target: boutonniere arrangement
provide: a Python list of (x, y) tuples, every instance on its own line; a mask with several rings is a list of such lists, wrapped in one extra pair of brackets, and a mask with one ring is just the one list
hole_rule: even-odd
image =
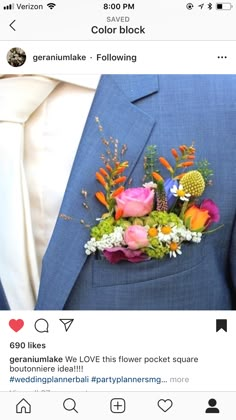
[[(119, 140), (102, 138), (105, 148), (105, 152), (101, 157), (103, 164), (96, 174), (96, 179), (102, 188), (96, 193), (96, 198), (106, 209), (104, 214), (97, 220), (97, 224), (90, 229), (90, 239), (85, 245), (85, 251), (87, 255), (98, 253), (112, 263), (117, 263), (122, 260), (133, 262), (138, 262), (150, 259), (161, 259), (167, 256), (175, 258), (184, 252), (184, 244), (193, 242), (197, 244), (201, 242), (203, 235), (215, 231), (209, 229), (213, 222), (218, 222), (220, 217), (217, 205), (210, 199), (201, 200), (202, 195), (207, 187), (211, 184), (212, 171), (207, 160), (195, 164), (196, 150), (194, 146), (179, 145), (178, 149), (171, 149), (171, 160), (158, 156), (156, 146), (148, 146), (144, 160), (144, 170), (145, 174), (142, 186), (135, 188), (129, 186), (125, 188), (126, 177), (125, 172), (129, 165), (128, 161), (124, 159), (127, 146), (123, 145), (119, 153)], [(96, 118), (100, 131), (104, 130)]]

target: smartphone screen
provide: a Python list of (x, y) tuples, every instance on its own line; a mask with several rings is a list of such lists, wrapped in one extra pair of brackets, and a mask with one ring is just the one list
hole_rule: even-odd
[(231, 2), (146, 1), (118, 2), (89, 0), (85, 2), (55, 0), (55, 2), (0, 2), (0, 343), (0, 397), (2, 414), (6, 420), (25, 417), (37, 420), (48, 416), (66, 419), (71, 417), (112, 419), (118, 413), (125, 419), (162, 418), (192, 420), (207, 419), (208, 414), (226, 420), (233, 419), (235, 392), (235, 356), (236, 262), (235, 175), (236, 143), (235, 4)]

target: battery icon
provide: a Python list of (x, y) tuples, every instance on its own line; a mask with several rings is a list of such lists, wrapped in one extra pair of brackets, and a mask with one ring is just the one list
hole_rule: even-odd
[(234, 6), (230, 3), (217, 3), (216, 6), (217, 10), (221, 10), (230, 11), (232, 8)]

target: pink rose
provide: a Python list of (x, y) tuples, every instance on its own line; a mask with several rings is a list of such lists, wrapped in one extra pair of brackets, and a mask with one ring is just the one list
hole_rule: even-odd
[(154, 189), (139, 187), (141, 188), (131, 188), (127, 189), (121, 193), (116, 197), (116, 205), (116, 211), (123, 215), (120, 217), (140, 217), (144, 216), (148, 214), (152, 211), (153, 207), (154, 195)]
[(142, 226), (137, 225), (133, 225), (128, 227), (125, 231), (124, 236), (124, 240), (127, 245), (129, 249), (135, 250), (144, 247), (148, 246), (149, 243), (148, 238), (147, 229)]

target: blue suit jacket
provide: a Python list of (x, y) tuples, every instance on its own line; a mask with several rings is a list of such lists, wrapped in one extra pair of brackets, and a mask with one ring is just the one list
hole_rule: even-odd
[[(232, 309), (235, 305), (236, 271), (235, 259), (236, 243), (235, 211), (236, 195), (235, 181), (236, 169), (235, 161), (236, 153), (236, 76), (188, 75), (109, 75), (102, 77), (85, 127), (65, 194), (60, 212), (73, 217), (74, 221), (68, 221), (58, 218), (54, 232), (44, 258), (39, 294), (36, 309), (167, 309)], [(114, 266), (103, 260), (98, 260), (93, 256), (86, 257), (83, 247), (89, 236), (89, 230), (78, 222), (81, 218), (93, 224), (96, 218), (101, 215), (105, 209), (92, 197), (99, 187), (95, 179), (95, 172), (101, 165), (100, 155), (104, 151), (94, 119), (97, 115), (100, 119), (106, 134), (119, 139), (120, 144), (127, 143), (128, 149), (126, 157), (130, 164), (128, 174), (133, 180), (132, 186), (141, 186), (143, 174), (143, 159), (145, 148), (150, 144), (156, 144), (160, 156), (170, 156), (170, 149), (181, 144), (191, 144), (194, 139), (199, 160), (206, 158), (210, 161), (215, 174), (213, 186), (207, 189), (206, 197), (213, 199), (220, 206), (221, 218), (224, 228), (211, 235), (206, 235), (200, 244), (184, 245), (182, 256), (175, 259), (152, 260), (136, 264), (122, 262)], [(82, 206), (81, 188), (89, 192), (91, 206), (89, 211)], [(0, 287), (0, 306), (6, 309), (6, 300)]]

